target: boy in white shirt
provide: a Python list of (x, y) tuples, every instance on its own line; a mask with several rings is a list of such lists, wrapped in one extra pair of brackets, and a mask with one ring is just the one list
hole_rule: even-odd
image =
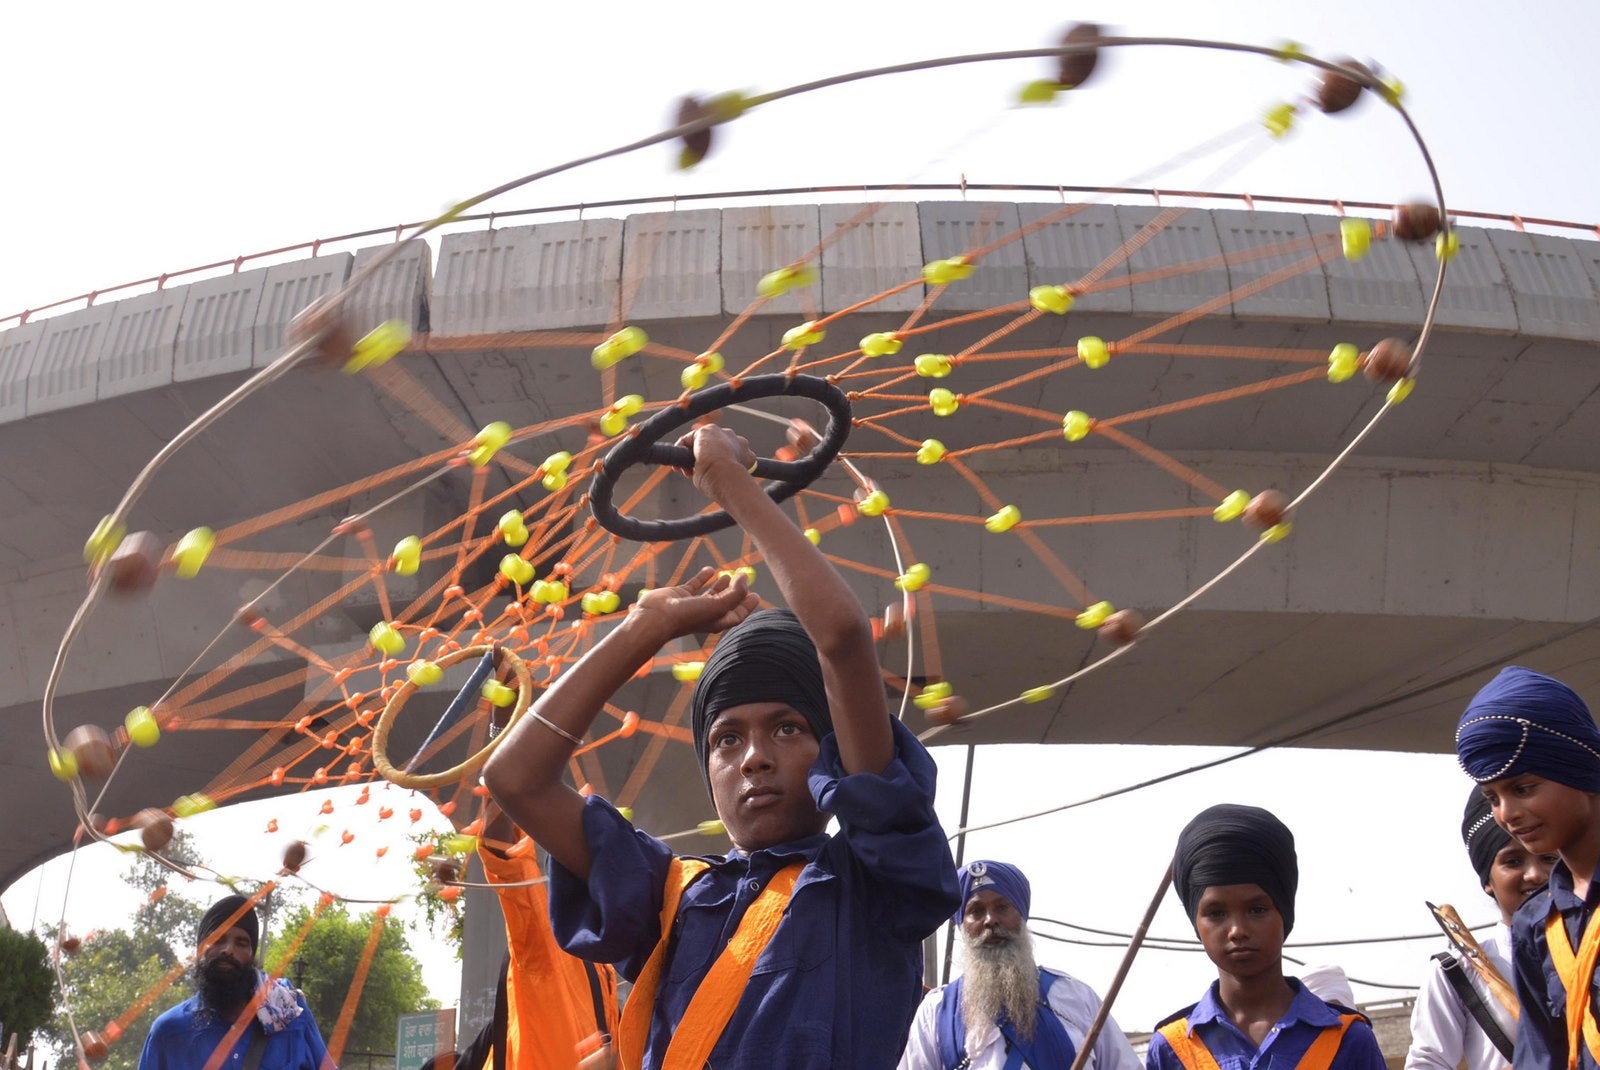
[[(1459, 975), (1472, 987), (1481, 1010), (1475, 1013), (1467, 1006), (1437, 955), (1415, 1002), (1411, 1022), (1412, 1040), (1404, 1070), (1455, 1070), (1465, 1063), (1467, 1070), (1501, 1070), (1512, 1061), (1476, 1016), (1487, 1012), (1507, 1047), (1518, 1029), (1514, 1005), (1510, 1007), (1468, 962), (1453, 954), (1459, 962)], [(1545, 885), (1556, 856), (1529, 851), (1494, 822), (1489, 803), (1475, 785), (1468, 798), (1461, 831), (1469, 858), (1486, 893), (1496, 901), (1501, 917), (1493, 931), (1478, 940), (1488, 961), (1507, 983), (1499, 992), (1512, 991), (1511, 918), (1526, 897)]]

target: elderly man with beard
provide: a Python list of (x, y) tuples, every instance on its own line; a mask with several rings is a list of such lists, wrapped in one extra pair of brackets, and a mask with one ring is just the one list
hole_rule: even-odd
[(230, 1070), (331, 1070), (335, 1067), (302, 996), (283, 979), (274, 982), (255, 967), (260, 920), (246, 898), (232, 894), (213, 904), (203, 915), (197, 931), (197, 950), (194, 968), (197, 994), (160, 1015), (151, 1028), (140, 1058), (139, 1070), (202, 1070), (207, 1064), (225, 1066)]
[[(964, 952), (964, 972), (958, 980), (928, 994), (917, 1012), (899, 1070), (1023, 1070), (1069, 1070), (1102, 1001), (1088, 986), (1064, 973), (1036, 966), (1027, 920), (1032, 896), (1029, 882), (1019, 869), (1001, 861), (974, 861), (958, 874), (963, 907), (958, 915)], [(1108, 1017), (1085, 1065), (1085, 1070), (1139, 1070), (1139, 1061), (1116, 1022)]]

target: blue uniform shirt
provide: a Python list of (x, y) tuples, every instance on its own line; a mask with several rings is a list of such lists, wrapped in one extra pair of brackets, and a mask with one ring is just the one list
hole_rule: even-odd
[[(1165, 1021), (1188, 1018), (1191, 1036), (1198, 1036), (1223, 1070), (1293, 1070), (1324, 1028), (1339, 1025), (1339, 1012), (1305, 988), (1296, 978), (1287, 979), (1296, 992), (1289, 1008), (1258, 1049), (1234, 1023), (1218, 997), (1218, 983), (1214, 981), (1201, 1002)], [(1386, 1064), (1369, 1024), (1358, 1020), (1348, 1028), (1329, 1070), (1386, 1070)], [(1151, 1036), (1146, 1059), (1147, 1070), (1185, 1070), (1169, 1043), (1157, 1032)]]
[[(1587, 899), (1579, 899), (1575, 893), (1571, 871), (1563, 860), (1552, 868), (1547, 886), (1529, 897), (1514, 915), (1512, 927), (1512, 959), (1521, 1014), (1514, 1046), (1513, 1066), (1518, 1070), (1564, 1070), (1568, 1056), (1566, 1037), (1566, 994), (1549, 954), (1545, 925), (1553, 905), (1560, 911), (1571, 947), (1579, 947), (1583, 929), (1600, 901), (1600, 869), (1591, 880)], [(1579, 1054), (1579, 1068), (1596, 1070), (1597, 1064), (1584, 1043)], [(1600, 998), (1593, 998), (1592, 1006), (1600, 1009)]]
[[(161, 1014), (154, 1023), (146, 1039), (139, 1061), (139, 1070), (201, 1070), (224, 1039), (233, 1022), (201, 1010), (197, 995)], [(297, 993), (295, 997), (302, 1011), (281, 1030), (268, 1035), (259, 1070), (315, 1070), (333, 1066), (317, 1027), (302, 997)], [(258, 1023), (254, 1023), (241, 1033), (230, 1054), (221, 1064), (221, 1070), (231, 1070), (241, 1065), (252, 1036), (261, 1030)], [(288, 981), (280, 979), (278, 984), (288, 986)]]
[[(896, 756), (881, 775), (844, 775), (833, 735), (824, 738), (809, 784), (817, 806), (839, 818), (840, 831), (716, 860), (680, 900), (673, 949), (662, 973), (643, 1068), (657, 1068), (696, 989), (735, 931), (745, 911), (776, 872), (795, 860), (805, 860), (786, 914), (758, 960), (740, 1001), (709, 1061), (718, 1068), (894, 1068), (921, 996), (921, 940), (954, 914), (959, 900), (953, 861), (933, 807), (936, 767), (924, 747), (895, 721)], [(587, 883), (552, 863), (550, 911), (556, 937), (569, 952), (615, 965), (628, 980), (635, 979), (659, 940), (664, 884), (673, 853), (667, 844), (637, 830), (601, 798), (589, 796), (584, 812), (584, 831), (593, 862)]]

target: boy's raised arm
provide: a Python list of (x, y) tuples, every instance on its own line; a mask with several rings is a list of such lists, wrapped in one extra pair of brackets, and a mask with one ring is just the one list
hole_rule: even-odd
[(560, 676), (509, 733), (484, 767), (485, 784), (494, 798), (514, 822), (573, 874), (587, 880), (591, 861), (583, 830), (583, 797), (562, 779), (576, 744), (585, 734), (606, 702), (670, 640), (693, 633), (724, 630), (746, 617), (757, 603), (741, 580), (730, 581), (706, 567), (683, 585), (653, 590), (640, 599), (612, 632)]
[(695, 451), (694, 481), (700, 490), (723, 507), (755, 542), (786, 601), (817, 647), (840, 756), (847, 773), (881, 773), (894, 756), (893, 734), (884, 695), (884, 687), (869, 620), (846, 582), (762, 488), (748, 470), (756, 458), (743, 438), (723, 428), (703, 424), (678, 442)]

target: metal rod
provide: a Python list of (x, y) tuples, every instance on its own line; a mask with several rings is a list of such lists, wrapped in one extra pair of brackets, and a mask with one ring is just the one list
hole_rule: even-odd
[[(965, 830), (968, 820), (975, 755), (975, 745), (967, 744), (967, 750), (960, 818), (960, 827)], [(947, 926), (947, 935), (942, 973), (940, 984), (949, 984), (952, 965), (956, 923), (952, 920)], [(958, 869), (963, 865), (966, 834), (963, 830), (957, 835), (955, 863)]]
[(1130, 943), (1089, 1029), (1077, 1052), (1071, 1070), (1082, 1070), (1110, 1014), (1111, 1009), (1131, 967), (1132, 963), (1146, 936), (1154, 917), (1173, 879), (1173, 864), (1169, 861), (1156, 891)]

